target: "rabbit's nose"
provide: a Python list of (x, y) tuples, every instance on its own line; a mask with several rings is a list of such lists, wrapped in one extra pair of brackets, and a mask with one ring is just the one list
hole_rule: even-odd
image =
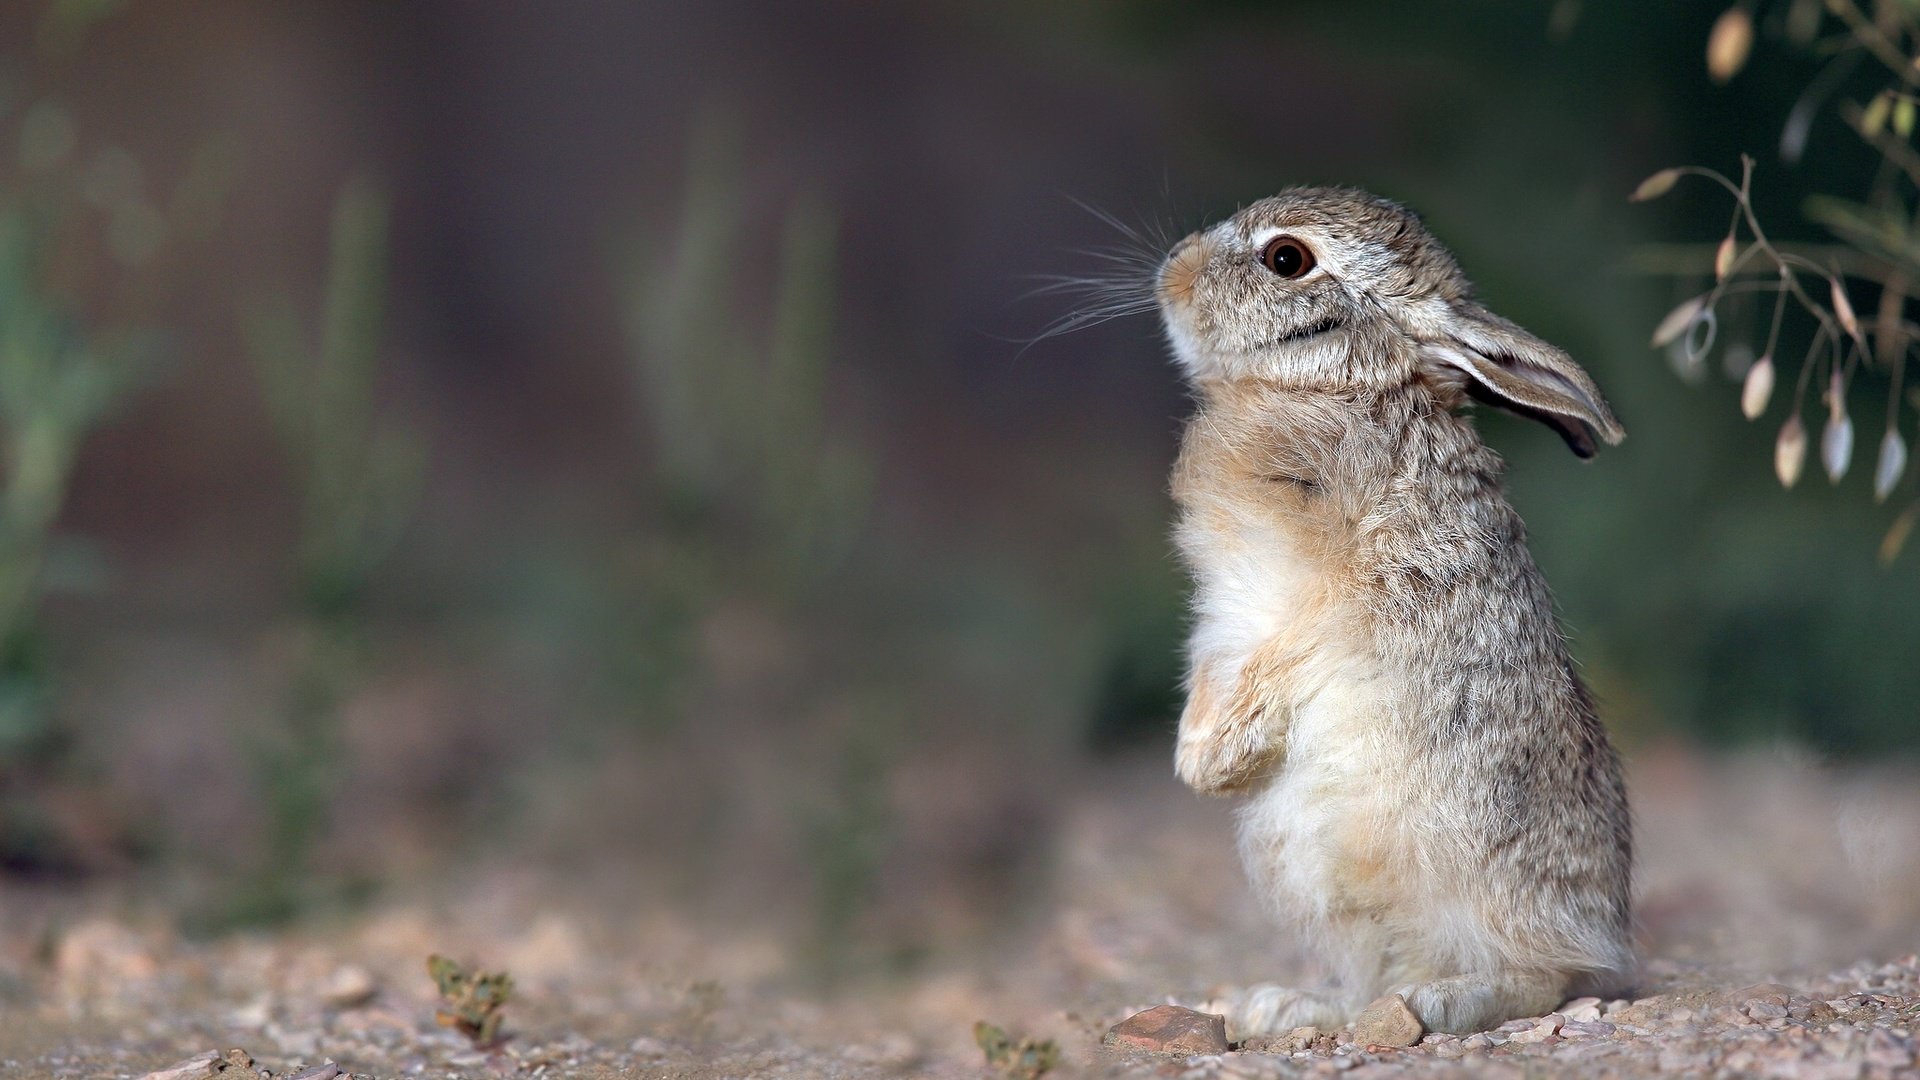
[(1163, 298), (1170, 303), (1184, 304), (1191, 299), (1198, 277), (1208, 258), (1208, 246), (1201, 233), (1194, 233), (1182, 240), (1174, 249), (1163, 266), (1160, 277), (1160, 290)]

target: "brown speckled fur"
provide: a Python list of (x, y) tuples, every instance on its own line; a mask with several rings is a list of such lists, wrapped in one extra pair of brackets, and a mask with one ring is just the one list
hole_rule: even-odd
[[(1305, 1026), (1343, 1027), (1375, 995), (1400, 991), (1429, 1030), (1472, 1031), (1551, 1008), (1572, 993), (1615, 990), (1628, 976), (1630, 826), (1619, 766), (1557, 626), (1548, 589), (1526, 548), (1524, 526), (1501, 492), (1502, 463), (1459, 410), (1471, 395), (1548, 422), (1583, 454), (1623, 434), (1590, 378), (1563, 353), (1480, 308), (1451, 256), (1401, 207), (1360, 192), (1302, 188), (1262, 202), (1181, 243), (1162, 269), (1160, 300), (1171, 343), (1199, 399), (1174, 475), (1179, 544), (1197, 579), (1188, 704), (1181, 720), (1176, 770), (1195, 789), (1240, 798), (1240, 846), (1257, 891), (1326, 953), (1341, 982), (1325, 992), (1255, 986), (1226, 1005), (1238, 1035)], [(1307, 245), (1319, 265), (1292, 281), (1261, 266), (1260, 247), (1277, 232)]]

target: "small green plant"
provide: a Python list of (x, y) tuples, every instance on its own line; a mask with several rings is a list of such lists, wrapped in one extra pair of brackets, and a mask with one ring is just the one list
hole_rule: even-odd
[[(828, 405), (833, 364), (837, 242), (835, 217), (817, 198), (797, 197), (770, 227), (754, 223), (742, 187), (741, 139), (726, 120), (712, 115), (696, 127), (683, 199), (673, 220), (659, 235), (644, 234), (626, 247), (616, 268), (623, 296), (633, 404), (647, 439), (646, 519), (623, 554), (611, 560), (611, 616), (597, 629), (610, 654), (602, 669), (617, 671), (637, 721), (655, 735), (674, 729), (682, 700), (702, 678), (699, 644), (703, 620), (732, 602), (784, 619), (849, 562), (848, 557), (867, 520), (872, 461), (858, 439), (831, 425)], [(766, 258), (741, 261), (734, 252), (759, 249)]]
[(46, 208), (17, 202), (0, 209), (0, 448), (7, 468), (0, 492), (0, 747), (23, 749), (45, 736), (49, 713), (37, 626), (55, 540), (54, 528), (65, 501), (79, 448), (137, 379), (156, 344), (151, 334), (129, 330), (97, 330), (83, 321), (75, 301), (61, 296), (51, 285), (48, 265), (56, 223)]
[[(739, 183), (738, 140), (726, 124), (712, 120), (698, 129), (676, 239), (628, 265), (628, 331), (635, 359), (636, 395), (651, 432), (657, 485), (671, 516), (704, 542), (723, 533), (780, 583), (803, 586), (837, 564), (865, 519), (871, 464), (857, 445), (829, 430), (826, 411), (827, 377), (833, 352), (835, 218), (817, 200), (801, 198), (786, 212), (773, 244), (753, 244)], [(775, 267), (771, 306), (764, 318), (751, 304), (738, 252), (757, 246)]]
[[(58, 829), (41, 823), (35, 792), (75, 771), (71, 744), (61, 719), (52, 651), (41, 629), (45, 598), (57, 589), (89, 586), (101, 577), (96, 559), (57, 529), (83, 445), (147, 378), (162, 350), (160, 333), (140, 325), (152, 317), (169, 279), (157, 269), (167, 256), (211, 229), (233, 168), (230, 147), (211, 142), (198, 150), (173, 192), (159, 193), (137, 160), (122, 147), (89, 143), (73, 113), (53, 96), (33, 100), (7, 118), (13, 153), (0, 156), (0, 593), (0, 859), (17, 864), (58, 863), (63, 842)], [(48, 10), (47, 19), (87, 16), (88, 25), (109, 13), (109, 5), (68, 3)]]
[(864, 706), (841, 741), (830, 799), (807, 812), (806, 848), (813, 876), (815, 929), (813, 960), (816, 973), (828, 982), (843, 976), (854, 959), (859, 917), (871, 907), (895, 832), (888, 785), (896, 753), (893, 738), (884, 719), (886, 712), (877, 706)]
[(1060, 1049), (1055, 1041), (1024, 1037), (1016, 1040), (999, 1027), (981, 1019), (974, 1026), (975, 1043), (982, 1049), (988, 1067), (1009, 1080), (1036, 1080), (1059, 1065)]
[(387, 198), (370, 182), (360, 178), (343, 189), (333, 212), (330, 260), (323, 311), (316, 343), (304, 328), (292, 302), (284, 297), (249, 312), (243, 328), (259, 369), (277, 435), (297, 471), (303, 501), (297, 569), (299, 606), (315, 616), (328, 617), (357, 611), (373, 575), (392, 550), (413, 514), (424, 464), (423, 446), (414, 431), (376, 416), (377, 383), (384, 331), (388, 222)]
[(490, 973), (477, 970), (469, 973), (462, 966), (442, 955), (434, 954), (427, 958), (427, 972), (434, 982), (442, 1004), (435, 1014), (435, 1021), (442, 1026), (456, 1029), (467, 1036), (477, 1046), (491, 1046), (497, 1041), (504, 1008), (510, 999), (513, 985), (511, 977), (505, 972)]
[(334, 783), (340, 771), (342, 706), (367, 676), (365, 608), (368, 590), (411, 517), (425, 460), (421, 444), (411, 431), (375, 416), (378, 364), (382, 347), (388, 226), (386, 200), (365, 180), (350, 183), (336, 202), (324, 309), (316, 343), (311, 344), (292, 302), (284, 298), (248, 312), (243, 328), (257, 362), (276, 432), (295, 469), (303, 504), (293, 594), (295, 654), (285, 704), (277, 725), (253, 749), (258, 782), (266, 808), (264, 853), (249, 886), (238, 891), (224, 922), (272, 922), (290, 917), (313, 891), (307, 879), (312, 850), (323, 833)]

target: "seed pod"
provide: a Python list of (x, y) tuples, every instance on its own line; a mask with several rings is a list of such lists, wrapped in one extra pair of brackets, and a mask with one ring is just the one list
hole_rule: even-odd
[(1883, 91), (1872, 100), (1862, 114), (1860, 122), (1861, 134), (1871, 140), (1879, 135), (1884, 128), (1892, 107), (1892, 99), (1889, 93)]
[(1903, 438), (1896, 429), (1889, 429), (1886, 433), (1880, 447), (1874, 478), (1874, 493), (1877, 502), (1884, 502), (1903, 474), (1907, 459), (1907, 448)]
[(1838, 483), (1849, 467), (1854, 440), (1853, 425), (1843, 406), (1830, 414), (1823, 430), (1821, 444), (1822, 465), (1831, 483)]
[(1842, 327), (1862, 350), (1865, 351), (1865, 343), (1858, 320), (1839, 278), (1830, 279), (1830, 289), (1831, 301), (1834, 312)]
[(1754, 420), (1764, 413), (1774, 387), (1775, 373), (1772, 357), (1768, 355), (1761, 358), (1750, 367), (1743, 383), (1741, 398), (1741, 410), (1747, 419)]
[(1776, 474), (1783, 487), (1791, 489), (1800, 477), (1805, 460), (1807, 444), (1805, 429), (1799, 414), (1795, 411), (1781, 428), (1776, 440), (1775, 457)]
[(1663, 347), (1673, 342), (1691, 327), (1704, 309), (1706, 297), (1702, 295), (1691, 298), (1670, 311), (1657, 326), (1651, 340), (1651, 345), (1656, 348)]
[(1736, 6), (1722, 13), (1710, 32), (1707, 50), (1707, 67), (1710, 75), (1716, 82), (1725, 83), (1741, 70), (1747, 59), (1754, 39), (1754, 29), (1751, 16), (1744, 7)]
[(1722, 241), (1716, 251), (1714, 263), (1715, 276), (1717, 281), (1724, 281), (1733, 266), (1737, 250), (1737, 246), (1733, 235), (1729, 234)]
[(1920, 517), (1920, 502), (1916, 502), (1905, 510), (1896, 518), (1883, 538), (1879, 552), (1880, 562), (1884, 565), (1891, 564), (1898, 556)]
[(1630, 201), (1637, 202), (1648, 201), (1659, 197), (1671, 190), (1681, 175), (1681, 170), (1676, 168), (1667, 168), (1654, 173), (1641, 182), (1630, 196)]

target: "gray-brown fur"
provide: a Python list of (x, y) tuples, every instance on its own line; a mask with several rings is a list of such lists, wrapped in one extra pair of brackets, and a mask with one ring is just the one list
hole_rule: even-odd
[[(1478, 307), (1453, 258), (1403, 209), (1364, 193), (1308, 188), (1261, 202), (1179, 246), (1163, 268), (1159, 291), (1170, 338), (1199, 398), (1175, 474), (1179, 543), (1197, 578), (1190, 686), (1175, 765), (1192, 786), (1241, 798), (1240, 843), (1257, 891), (1327, 951), (1343, 985), (1323, 992), (1254, 987), (1231, 1004), (1237, 1032), (1342, 1024), (1375, 995), (1399, 989), (1430, 1030), (1471, 1031), (1550, 1008), (1572, 992), (1611, 990), (1628, 975), (1630, 827), (1619, 767), (1556, 623), (1548, 588), (1526, 549), (1524, 526), (1501, 493), (1502, 464), (1459, 410), (1473, 395), (1550, 422), (1579, 450), (1623, 434), (1590, 379), (1562, 353)], [(1310, 247), (1319, 265), (1295, 281), (1262, 267), (1260, 247), (1277, 231)]]

